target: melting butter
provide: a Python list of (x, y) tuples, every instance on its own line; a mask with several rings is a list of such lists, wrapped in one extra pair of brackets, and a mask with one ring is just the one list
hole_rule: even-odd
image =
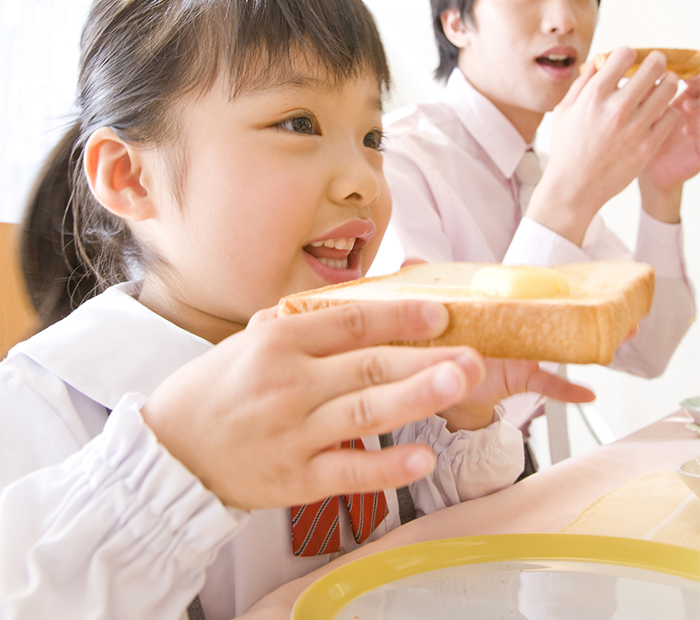
[(569, 294), (570, 290), (568, 282), (564, 275), (554, 269), (544, 267), (528, 266), (504, 266), (500, 265), (486, 267), (473, 274), (471, 285), (472, 290), (488, 295), (506, 298), (518, 298), (535, 299), (552, 297)]

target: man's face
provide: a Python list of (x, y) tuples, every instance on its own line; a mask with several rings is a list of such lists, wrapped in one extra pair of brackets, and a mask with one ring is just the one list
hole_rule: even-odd
[(561, 100), (578, 74), (578, 66), (587, 58), (596, 23), (598, 8), (597, 0), (476, 0), (473, 10), (473, 22), (465, 22), (464, 45), (460, 45), (459, 66), (471, 83), (497, 106), (522, 133), (535, 122), (535, 129), (545, 112), (552, 110)]

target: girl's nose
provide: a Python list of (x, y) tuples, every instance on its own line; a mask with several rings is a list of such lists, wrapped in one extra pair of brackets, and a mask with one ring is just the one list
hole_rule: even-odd
[(351, 152), (339, 153), (337, 171), (331, 183), (330, 190), (331, 199), (338, 204), (351, 204), (358, 208), (370, 205), (376, 201), (380, 193), (379, 173), (362, 152), (352, 148)]
[(572, 4), (572, 0), (548, 0), (544, 6), (541, 25), (542, 31), (547, 34), (556, 34), (560, 35), (569, 33), (575, 29), (577, 24), (576, 17)]

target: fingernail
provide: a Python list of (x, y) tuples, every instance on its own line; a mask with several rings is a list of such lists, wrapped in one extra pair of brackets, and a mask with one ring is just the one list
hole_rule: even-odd
[(432, 471), (434, 464), (434, 457), (429, 453), (424, 450), (419, 450), (410, 455), (406, 461), (406, 467), (415, 476), (423, 477)]
[(456, 361), (465, 372), (472, 386), (480, 382), (483, 378), (485, 371), (482, 360), (478, 354), (474, 353), (472, 354), (464, 354), (457, 358)]
[(422, 314), (428, 326), (434, 328), (442, 327), (444, 329), (446, 328), (449, 322), (449, 315), (447, 309), (442, 304), (436, 303), (427, 303), (422, 305)]
[(463, 388), (462, 379), (452, 364), (444, 363), (437, 370), (433, 378), (433, 384), (436, 391), (441, 394), (447, 396), (454, 396), (460, 393)]

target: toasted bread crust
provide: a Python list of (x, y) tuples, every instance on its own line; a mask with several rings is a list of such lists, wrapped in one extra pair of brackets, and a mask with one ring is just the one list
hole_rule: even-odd
[[(700, 74), (700, 51), (689, 49), (663, 48), (638, 48), (634, 50), (637, 54), (637, 59), (635, 63), (626, 73), (624, 77), (629, 77), (634, 74), (642, 62), (650, 52), (656, 50), (661, 52), (666, 56), (667, 62), (667, 70), (676, 73), (680, 79), (688, 79)], [(598, 71), (601, 68), (609, 56), (610, 52), (597, 54), (590, 62), (581, 65), (580, 70), (581, 74), (589, 64), (593, 64)]]
[[(560, 267), (581, 291), (591, 270), (604, 270), (603, 277), (615, 283), (618, 268), (625, 272), (618, 286), (599, 294), (594, 289), (587, 293), (551, 299), (508, 299), (477, 295), (442, 300), (450, 315), (450, 326), (440, 338), (427, 342), (401, 342), (391, 343), (419, 346), (438, 346), (469, 345), (488, 357), (510, 358), (585, 364), (589, 363), (610, 364), (617, 347), (650, 309), (654, 290), (654, 275), (651, 266), (625, 261), (600, 261)], [(282, 315), (312, 311), (355, 301), (351, 295), (344, 298), (334, 298), (327, 293), (345, 288), (349, 291), (362, 284), (395, 278), (397, 274), (375, 278), (367, 278), (289, 296), (280, 301), (278, 313)], [(408, 281), (423, 265), (414, 265), (398, 272)], [(590, 283), (603, 282), (597, 274)], [(454, 266), (467, 264), (449, 263)]]

